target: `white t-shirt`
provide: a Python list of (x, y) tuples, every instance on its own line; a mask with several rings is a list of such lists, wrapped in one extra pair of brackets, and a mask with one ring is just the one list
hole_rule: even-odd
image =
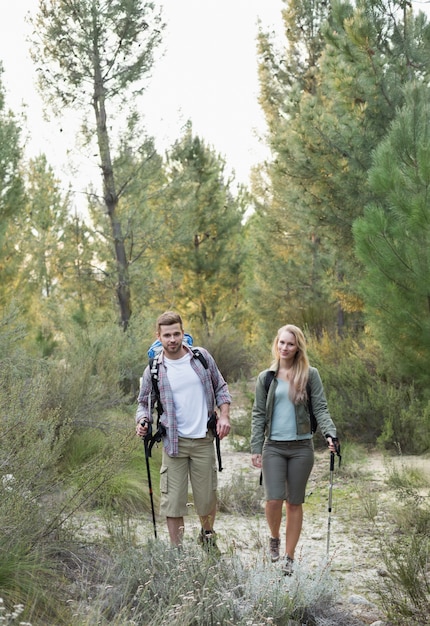
[(190, 361), (193, 357), (188, 353), (181, 358), (174, 360), (169, 359), (164, 356), (164, 362), (166, 366), (169, 383), (172, 390), (179, 436), (189, 438), (205, 438), (207, 431), (208, 411), (206, 399), (202, 383), (198, 375), (191, 366)]

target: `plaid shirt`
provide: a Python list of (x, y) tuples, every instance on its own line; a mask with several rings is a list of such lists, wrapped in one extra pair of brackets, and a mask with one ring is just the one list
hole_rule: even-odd
[[(199, 348), (207, 363), (207, 370), (199, 359), (194, 357), (192, 351), (188, 346), (184, 346), (191, 355), (190, 364), (201, 380), (206, 398), (208, 410), (208, 419), (217, 406), (231, 403), (231, 398), (227, 384), (223, 378), (213, 358), (208, 351), (203, 348)], [(166, 434), (163, 438), (163, 443), (166, 453), (170, 456), (178, 456), (178, 431), (172, 391), (168, 379), (167, 372), (164, 362), (164, 354), (162, 350), (156, 358), (158, 362), (158, 385), (163, 411), (160, 420), (166, 429)], [(136, 423), (146, 420), (152, 422), (152, 410), (155, 400), (155, 396), (153, 392), (150, 369), (147, 365), (143, 374), (138, 401), (138, 406), (136, 414)]]

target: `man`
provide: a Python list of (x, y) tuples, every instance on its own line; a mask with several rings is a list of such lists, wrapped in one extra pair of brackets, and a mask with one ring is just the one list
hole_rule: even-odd
[[(198, 359), (184, 342), (184, 333), (182, 320), (179, 314), (169, 311), (161, 314), (157, 321), (157, 335), (162, 347), (160, 354), (156, 356), (158, 371), (158, 384), (161, 403), (163, 410), (160, 421), (164, 428), (162, 464), (160, 471), (160, 514), (166, 516), (167, 526), (171, 543), (176, 546), (181, 546), (184, 532), (184, 517), (187, 513), (188, 487), (188, 475), (191, 483), (195, 508), (201, 522), (199, 541), (207, 551), (217, 550), (214, 529), (216, 510), (217, 469), (213, 442), (214, 434), (208, 427), (208, 421), (216, 407), (220, 408), (216, 424), (216, 430), (220, 440), (230, 433), (229, 411), (231, 398), (228, 388), (213, 358), (207, 350), (200, 348), (207, 367)], [(138, 401), (136, 416), (136, 434), (142, 438), (148, 433), (148, 422), (152, 422), (151, 407), (155, 403), (150, 368), (144, 370)]]

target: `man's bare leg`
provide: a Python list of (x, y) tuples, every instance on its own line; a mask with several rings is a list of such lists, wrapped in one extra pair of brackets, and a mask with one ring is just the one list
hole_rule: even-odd
[(175, 546), (179, 546), (183, 544), (182, 543), (184, 532), (184, 517), (167, 517), (166, 520), (171, 544)]
[(200, 516), (200, 520), (202, 528), (206, 531), (213, 531), (216, 513), (216, 506), (215, 506), (210, 513), (204, 516)]

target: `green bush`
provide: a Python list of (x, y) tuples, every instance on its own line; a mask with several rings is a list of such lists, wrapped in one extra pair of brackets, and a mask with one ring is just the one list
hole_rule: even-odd
[(243, 340), (243, 333), (233, 328), (222, 328), (222, 330), (216, 330), (210, 335), (203, 335), (199, 340), (199, 345), (206, 348), (211, 353), (215, 360), (226, 381), (230, 383), (249, 377), (254, 365), (252, 357), (252, 353), (246, 346)]
[(329, 408), (337, 427), (341, 438), (363, 443), (373, 444), (377, 441), (388, 448), (395, 449), (399, 444), (404, 452), (422, 452), (430, 447), (429, 421), (430, 409), (424, 397), (419, 395), (412, 382), (400, 380), (390, 364), (386, 363), (380, 350), (369, 337), (363, 334), (359, 339), (355, 337), (337, 338), (324, 334), (321, 338), (308, 337), (310, 361), (312, 365), (318, 367), (325, 387)]
[[(62, 555), (69, 544), (74, 528), (76, 515), (86, 506), (102, 503), (111, 510), (117, 508), (125, 515), (148, 509), (148, 493), (145, 484), (145, 467), (142, 446), (134, 434), (133, 422), (110, 415), (112, 395), (107, 394), (97, 376), (89, 375), (91, 358), (82, 357), (82, 367), (68, 367), (63, 363), (30, 358), (20, 348), (21, 335), (0, 327), (0, 500), (0, 594), (9, 609), (16, 605), (24, 605), (23, 618), (31, 619), (35, 624), (60, 623), (70, 624), (69, 618), (62, 621), (64, 606), (59, 604), (57, 594), (62, 592), (59, 570), (62, 566)], [(135, 470), (139, 462), (141, 471)]]
[(401, 459), (401, 463), (397, 462), (388, 466), (387, 486), (393, 490), (398, 504), (389, 510), (395, 525), (395, 535), (381, 534), (380, 549), (386, 572), (385, 576), (378, 580), (376, 590), (390, 623), (411, 626), (428, 624), (430, 620), (430, 507), (428, 501), (429, 479), (419, 468), (409, 465)]
[(377, 591), (390, 623), (408, 626), (426, 626), (430, 621), (430, 575), (429, 571), (430, 553), (430, 539), (425, 535), (412, 534), (408, 537), (403, 537), (400, 541), (396, 538), (388, 538), (381, 546), (381, 552), (387, 574), (377, 586)]
[(246, 381), (240, 381), (229, 386), (232, 396), (232, 405), (230, 414), (231, 418), (231, 431), (229, 440), (234, 450), (250, 452), (251, 423), (252, 417), (252, 407), (254, 399), (254, 382), (250, 383)]

